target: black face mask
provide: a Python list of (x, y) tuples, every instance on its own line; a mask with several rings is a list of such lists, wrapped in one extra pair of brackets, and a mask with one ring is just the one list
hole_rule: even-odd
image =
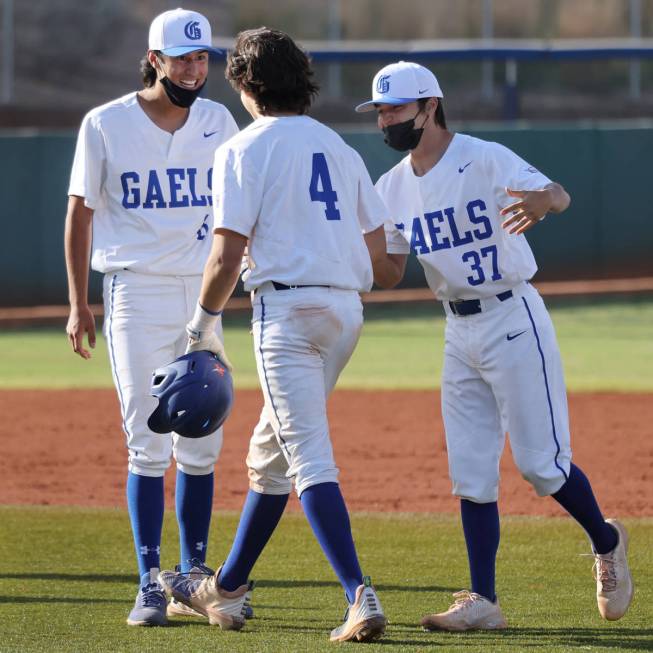
[(384, 142), (393, 149), (400, 151), (412, 150), (416, 148), (421, 138), (424, 128), (425, 120), (421, 128), (414, 129), (415, 119), (421, 111), (421, 108), (414, 118), (403, 122), (387, 126), (382, 128), (384, 136)]
[(202, 85), (195, 89), (191, 90), (182, 87), (171, 82), (166, 76), (159, 79), (159, 80), (163, 86), (170, 101), (176, 106), (184, 108), (189, 108), (194, 102), (205, 86), (206, 80)]

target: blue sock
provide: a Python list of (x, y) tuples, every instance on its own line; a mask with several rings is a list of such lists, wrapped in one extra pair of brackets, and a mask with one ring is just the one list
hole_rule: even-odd
[(348, 512), (338, 484), (333, 482), (318, 484), (310, 487), (302, 492), (300, 499), (304, 511), (318, 541), (345, 590), (349, 604), (354, 603), (356, 588), (363, 583), (362, 575), (352, 535)]
[(242, 585), (248, 582), (250, 572), (274, 531), (283, 513), (288, 500), (288, 494), (278, 495), (263, 494), (249, 490), (241, 515), (236, 535), (229, 554), (222, 568), (219, 579), (220, 586), (229, 591), (233, 591)]
[(581, 470), (572, 463), (568, 479), (559, 491), (551, 495), (585, 530), (590, 538), (595, 552), (601, 554), (607, 553), (616, 547), (618, 540), (618, 536), (614, 528), (606, 523), (594, 496), (589, 480)]
[(497, 502), (480, 504), (461, 498), (461, 513), (463, 529), (467, 548), (471, 579), (471, 591), (481, 595), (493, 602), (496, 600), (495, 585), (495, 566), (500, 537), (500, 528), (498, 508)]
[(180, 559), (181, 571), (185, 573), (189, 572), (191, 567), (189, 562), (193, 557), (205, 562), (211, 516), (214, 485), (214, 474), (198, 475), (187, 474), (178, 469), (176, 479), (176, 514), (179, 527), (180, 539)]
[(140, 577), (149, 572), (151, 568), (160, 568), (160, 547), (164, 508), (164, 478), (142, 476), (129, 472), (126, 489), (128, 508), (133, 534)]

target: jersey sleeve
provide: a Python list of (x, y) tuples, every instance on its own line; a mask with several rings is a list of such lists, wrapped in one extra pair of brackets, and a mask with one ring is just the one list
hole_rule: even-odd
[(496, 184), (500, 187), (508, 187), (515, 190), (534, 190), (542, 188), (552, 182), (549, 178), (509, 149), (497, 143), (493, 143), (488, 153)]
[(227, 143), (216, 150), (213, 171), (213, 187), (214, 229), (223, 228), (231, 230), (249, 238), (259, 215), (262, 201), (262, 181), (251, 162), (246, 157), (244, 152), (231, 146)]
[(392, 220), (387, 220), (384, 224), (384, 228), (386, 239), (386, 251), (390, 254), (410, 254), (410, 246), (400, 231)]
[[(384, 223), (384, 228), (386, 240), (386, 251), (390, 254), (410, 254), (410, 245), (403, 236), (402, 233), (392, 217), (388, 217)], [(385, 199), (387, 191), (386, 177), (384, 174), (377, 182), (376, 189), (380, 197)]]
[(78, 136), (72, 168), (68, 194), (83, 197), (86, 207), (95, 210), (99, 202), (105, 175), (106, 151), (100, 124), (98, 117), (88, 113), (83, 119)]
[(360, 225), (363, 233), (368, 233), (380, 227), (388, 217), (389, 213), (383, 201), (374, 187), (366, 167), (362, 159), (358, 153), (354, 151), (354, 158), (359, 171), (358, 196), (358, 216)]

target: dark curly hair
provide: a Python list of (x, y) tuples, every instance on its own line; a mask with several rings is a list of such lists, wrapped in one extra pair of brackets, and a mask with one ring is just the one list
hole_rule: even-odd
[[(144, 87), (149, 88), (153, 87), (157, 79), (157, 75), (156, 71), (149, 61), (147, 55), (141, 59), (140, 64), (140, 70)], [(154, 51), (157, 56), (161, 56), (159, 51)]]
[(288, 112), (303, 114), (307, 112), (320, 87), (311, 80), (313, 74), (307, 54), (297, 46), (293, 40), (282, 31), (262, 27), (255, 29), (239, 32), (234, 49), (228, 54), (225, 76), (237, 93), (243, 90), (253, 96), (260, 111), (264, 114), (272, 112)]

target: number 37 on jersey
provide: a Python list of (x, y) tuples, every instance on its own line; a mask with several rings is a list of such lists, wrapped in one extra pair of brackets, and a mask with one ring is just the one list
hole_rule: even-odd
[[(495, 281), (502, 279), (500, 271), (496, 244), (484, 244), (493, 234), (491, 219), (486, 215), (487, 209), (486, 203), (481, 199), (476, 199), (466, 203), (464, 217), (456, 215), (454, 207), (448, 207), (441, 210), (427, 212), (421, 217), (413, 218), (410, 228), (410, 249), (416, 255), (426, 255), (436, 251), (461, 248), (460, 259), (469, 267), (470, 275), (466, 278), (470, 286), (477, 286), (488, 280)], [(401, 232), (406, 232), (406, 224), (399, 223), (394, 226)], [(460, 229), (460, 225), (466, 218), (471, 227)]]

